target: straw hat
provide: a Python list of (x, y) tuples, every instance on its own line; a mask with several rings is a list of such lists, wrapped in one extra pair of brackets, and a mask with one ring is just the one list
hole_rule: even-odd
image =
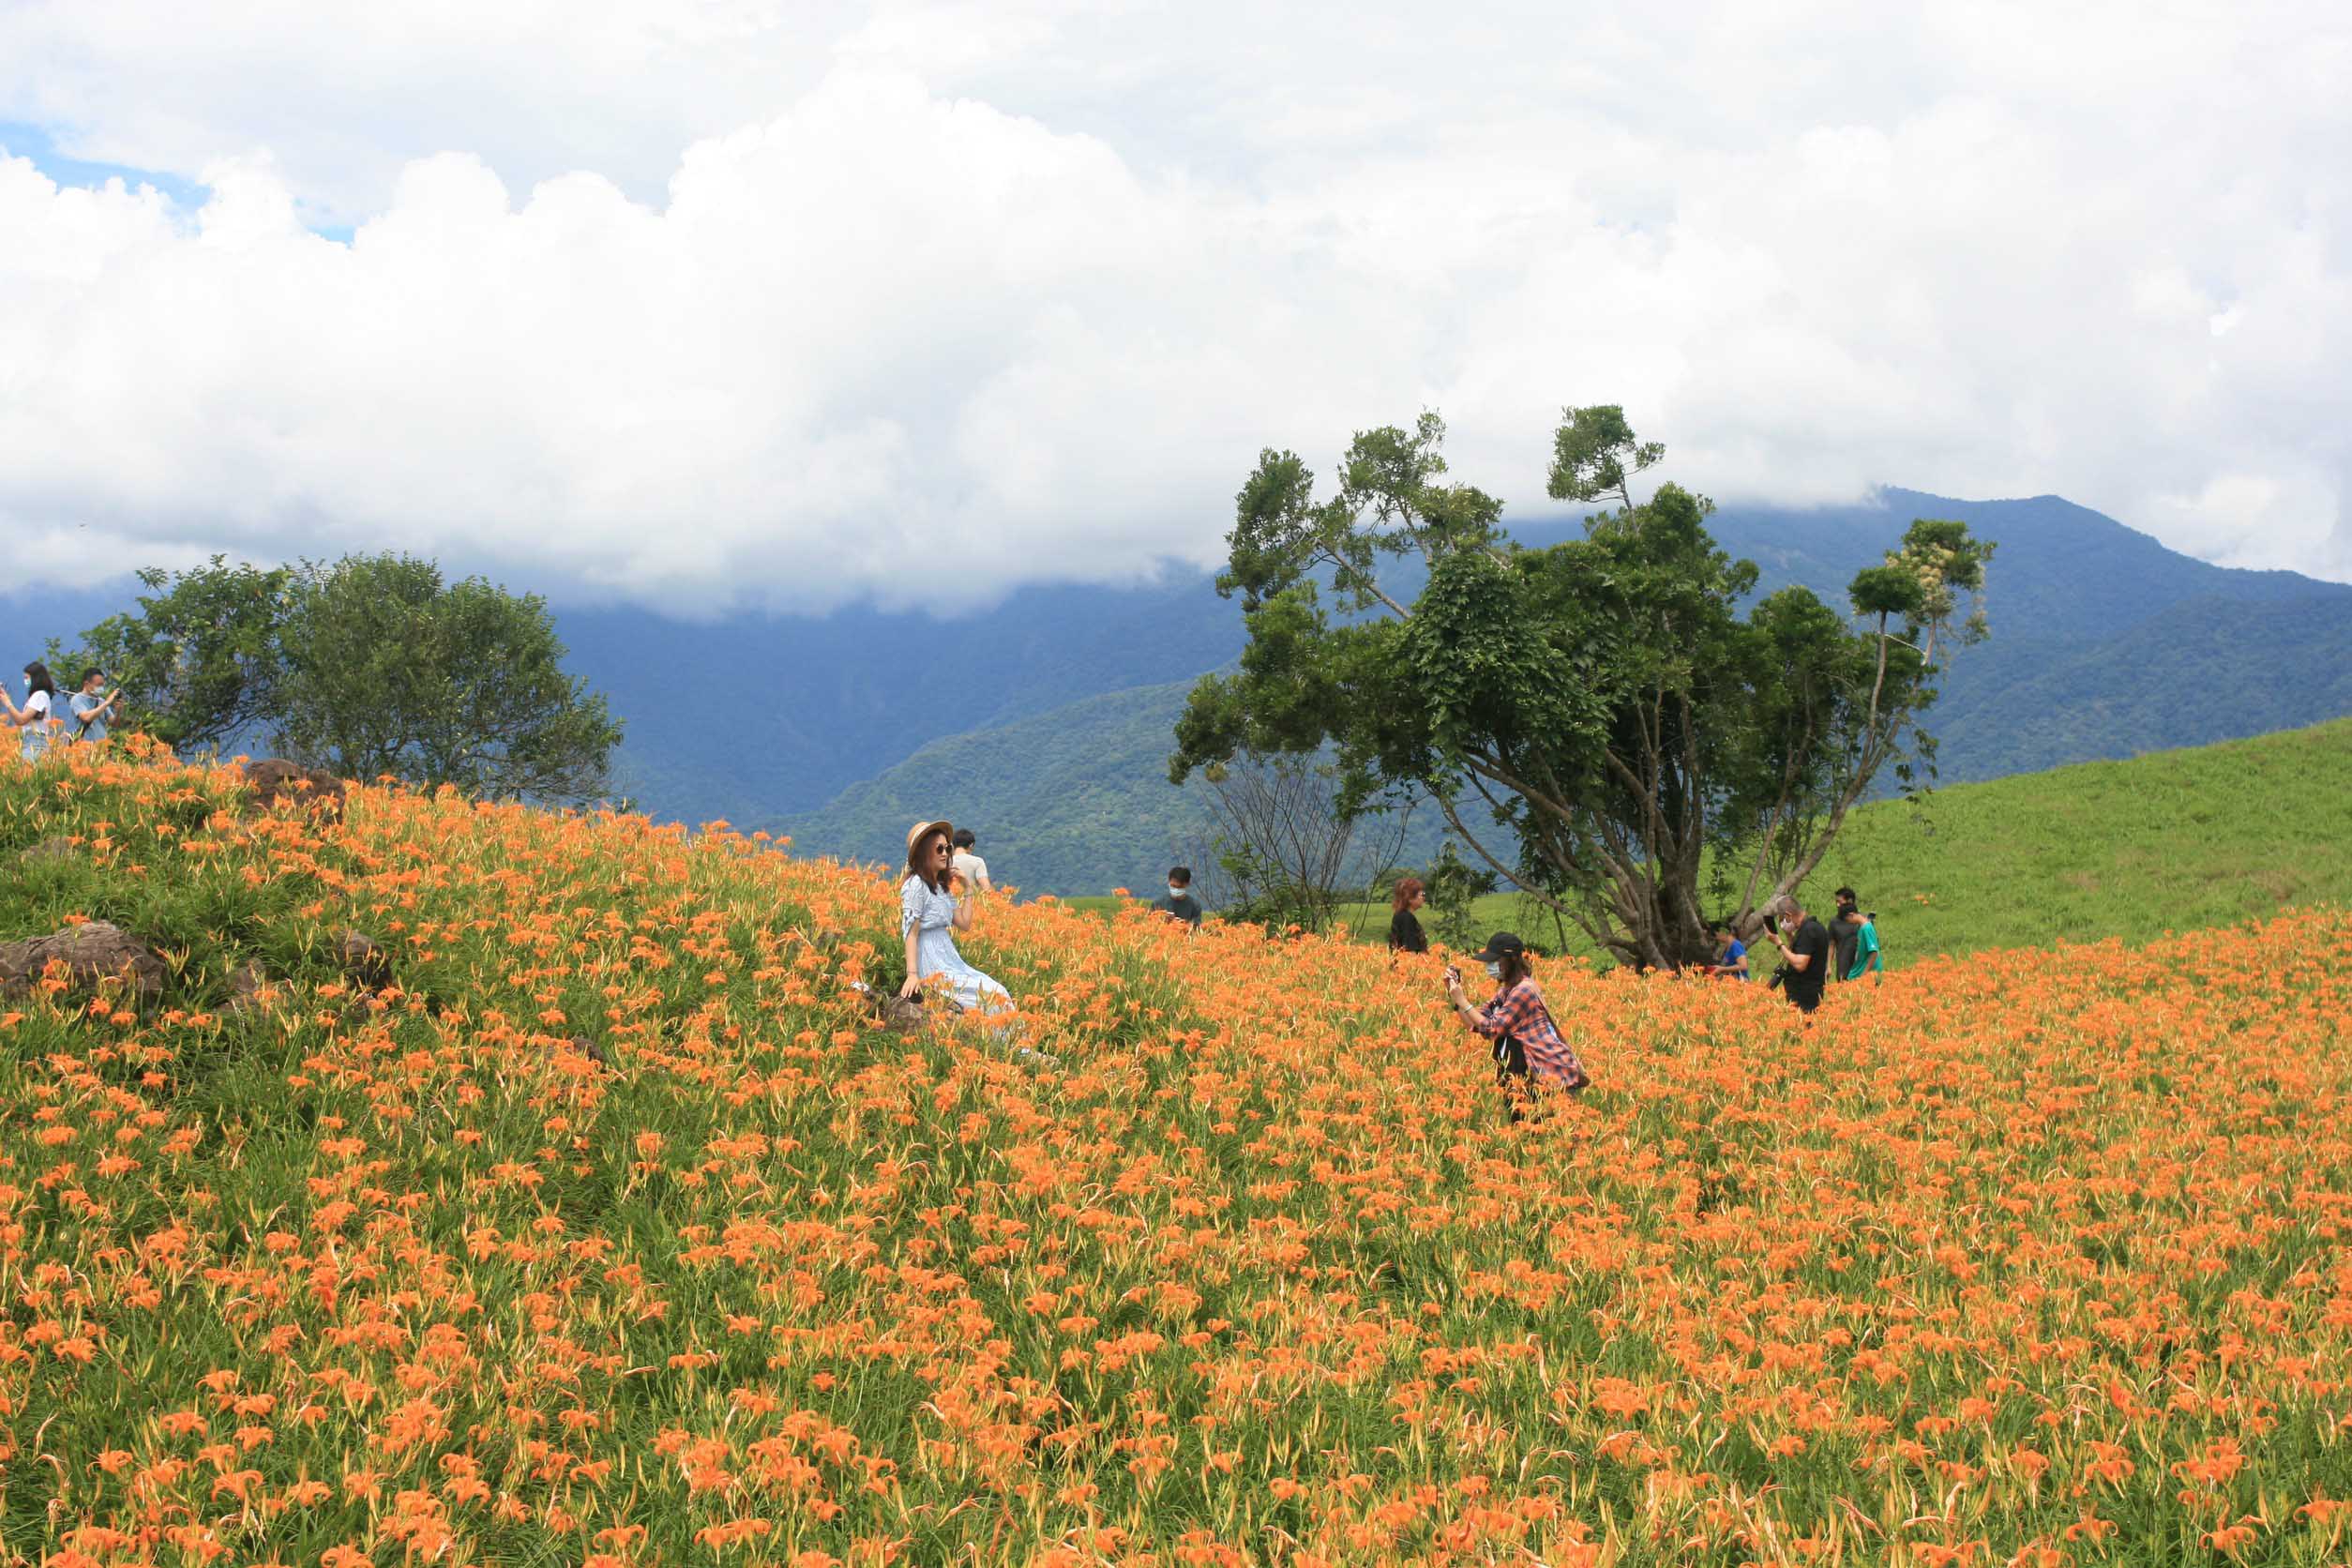
[(911, 855), (920, 840), (934, 831), (953, 836), (953, 823), (946, 820), (917, 822), (908, 832), (906, 847)]

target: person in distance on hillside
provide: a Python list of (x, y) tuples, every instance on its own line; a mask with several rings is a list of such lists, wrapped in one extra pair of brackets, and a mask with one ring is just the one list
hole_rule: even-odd
[(1809, 1015), (1818, 1007), (1833, 957), (1831, 935), (1819, 920), (1807, 916), (1794, 897), (1783, 894), (1767, 903), (1767, 922), (1761, 934), (1779, 953), (1785, 976), (1781, 988), (1790, 1002)]
[(25, 702), (21, 708), (0, 686), (0, 704), (5, 706), (5, 722), (21, 730), (22, 755), (27, 761), (37, 761), (46, 755), (54, 728), (60, 718), (57, 688), (45, 664), (36, 660), (23, 669), (28, 695)]
[(1560, 1033), (1531, 972), (1524, 942), (1512, 932), (1496, 932), (1476, 957), (1498, 985), (1494, 995), (1482, 1006), (1473, 1006), (1465, 994), (1459, 971), (1449, 964), (1443, 980), (1449, 1003), (1470, 1030), (1492, 1042), (1498, 1086), (1504, 1090), (1513, 1122), (1522, 1119), (1522, 1101), (1533, 1101), (1541, 1090), (1553, 1089), (1572, 1096), (1580, 1093), (1590, 1081), (1574, 1049)]
[(1153, 902), (1152, 908), (1196, 928), (1200, 925), (1204, 911), (1191, 891), (1193, 877), (1189, 867), (1179, 866), (1170, 868), (1168, 877), (1167, 897)]
[(1855, 960), (1843, 977), (1847, 980), (1858, 980), (1867, 974), (1875, 981), (1883, 975), (1880, 944), (1875, 929), (1875, 912), (1859, 915)]
[(989, 1012), (1009, 1009), (1012, 1002), (1004, 987), (962, 959), (952, 932), (971, 929), (974, 901), (956, 899), (951, 891), (953, 823), (937, 821), (913, 824), (907, 837), (906, 877), (902, 884), (902, 927), (907, 975), (898, 994), (911, 998), (920, 994), (926, 981), (938, 977), (959, 1008)]
[(1716, 949), (1714, 960), (1709, 967), (1711, 975), (1745, 982), (1751, 978), (1746, 946), (1738, 940), (1730, 926), (1724, 921), (1717, 921), (1709, 929)]
[(1392, 920), (1387, 943), (1392, 952), (1426, 953), (1428, 942), (1415, 913), (1426, 901), (1425, 885), (1420, 878), (1406, 877), (1397, 883), (1394, 893)]
[(958, 828), (953, 836), (952, 871), (962, 891), (968, 895), (993, 891), (987, 862), (976, 852), (976, 837), (970, 828)]
[(1833, 978), (1842, 981), (1847, 978), (1855, 962), (1862, 919), (1858, 910), (1858, 896), (1850, 886), (1835, 889), (1836, 910), (1827, 927), (1834, 946)]

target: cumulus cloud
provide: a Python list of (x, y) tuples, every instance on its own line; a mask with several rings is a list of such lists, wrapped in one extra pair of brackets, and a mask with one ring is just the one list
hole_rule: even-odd
[(1975, 495), (2065, 492), (2208, 558), (2352, 577), (2350, 275), (2344, 27), (2321, 7), (2070, 12), (1985, 4), (1897, 20), (1877, 8), (1666, 7), (1642, 22), (1479, 7), (1435, 31), (1374, 14), (1013, 5), (419, 8), (414, 15), (226, 3), (172, 70), (193, 19), (131, 3), (12, 7), (0, 24), (1, 118), (38, 121), (75, 156), (202, 173), (208, 199), (188, 211), (146, 190), (59, 188), (24, 159), (0, 159), (0, 528), (27, 575), (79, 576), (100, 550), (124, 562), (406, 547), (526, 585), (692, 609), (984, 596), (1025, 579), (1130, 579), (1164, 558), (1212, 559), (1259, 445), (1292, 445), (1322, 467), (1355, 428), (1443, 409), (1458, 474), (1533, 509), (1560, 404), (1621, 400), (1684, 479), (1728, 500), (1832, 501), (1882, 482)]

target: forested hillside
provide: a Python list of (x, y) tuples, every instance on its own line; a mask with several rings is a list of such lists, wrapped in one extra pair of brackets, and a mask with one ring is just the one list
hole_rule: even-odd
[[(1961, 782), (2289, 729), (2352, 713), (2352, 589), (2287, 573), (2226, 570), (2179, 554), (2109, 519), (2054, 497), (1977, 504), (1890, 490), (1877, 505), (1804, 512), (1728, 510), (1711, 520), (1725, 550), (1757, 561), (1764, 592), (1795, 581), (1839, 601), (1855, 569), (1875, 563), (1911, 516), (1958, 516), (1998, 544), (1989, 578), (1990, 641), (1957, 655), (1930, 716), (1941, 781)], [(1092, 895), (1116, 885), (1151, 886), (1161, 854), (1196, 836), (1201, 808), (1164, 780), (1171, 726), (1189, 681), (1089, 699), (1005, 727), (980, 728), (927, 746), (815, 811), (782, 821), (806, 851), (889, 857), (909, 822), (929, 810), (983, 823), (998, 846), (1019, 845), (1018, 881), (1032, 891)], [(1410, 859), (1435, 849), (1434, 822), (1422, 822)], [(1521, 529), (1530, 544), (1558, 539), (1561, 527)], [(1238, 611), (1211, 597), (1210, 603), (1237, 624)]]

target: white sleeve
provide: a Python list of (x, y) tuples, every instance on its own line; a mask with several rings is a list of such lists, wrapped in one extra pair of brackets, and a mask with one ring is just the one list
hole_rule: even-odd
[(920, 921), (924, 908), (926, 889), (920, 879), (910, 875), (902, 884), (901, 906), (901, 938), (915, 927)]

